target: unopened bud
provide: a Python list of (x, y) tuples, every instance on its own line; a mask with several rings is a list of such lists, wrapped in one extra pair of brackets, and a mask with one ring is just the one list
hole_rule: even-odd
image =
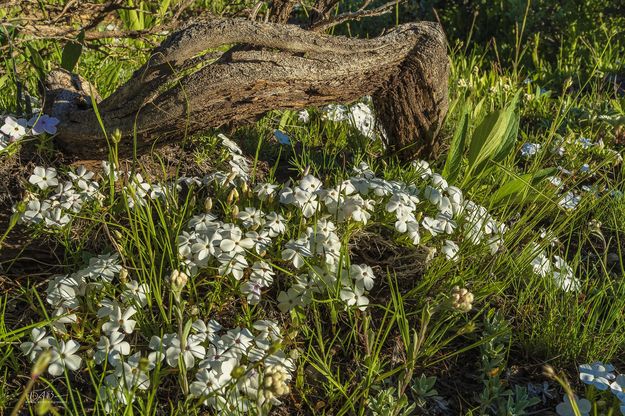
[(231, 376), (235, 379), (237, 379), (241, 377), (245, 374), (246, 370), (247, 369), (243, 366), (236, 366), (231, 373)]
[(53, 406), (51, 400), (47, 398), (38, 401), (35, 408), (35, 411), (38, 416), (42, 416), (47, 414), (51, 412), (53, 410)]
[(237, 218), (240, 211), (237, 205), (235, 205), (232, 210), (232, 214), (233, 218)]
[(206, 212), (210, 211), (211, 210), (213, 206), (213, 202), (211, 197), (207, 197), (204, 202), (204, 208)]
[(568, 77), (564, 82), (564, 91), (567, 91), (573, 84), (573, 82), (571, 77)]
[(122, 134), (120, 130), (119, 129), (115, 129), (111, 136), (112, 141), (115, 143), (119, 143), (121, 142)]
[(35, 380), (42, 374), (46, 371), (51, 360), (52, 354), (50, 350), (44, 350), (38, 357), (32, 369), (31, 378)]
[(236, 188), (233, 188), (230, 192), (226, 200), (228, 204), (232, 204), (235, 200), (238, 200), (239, 196), (239, 194)]
[(250, 190), (250, 189), (246, 182), (243, 182), (242, 186), (241, 184), (241, 190), (243, 194), (248, 194)]
[(473, 321), (469, 322), (460, 328), (457, 332), (458, 335), (461, 335), (470, 333), (474, 332), (476, 328), (476, 325)]
[(139, 361), (139, 365), (138, 366), (141, 371), (146, 372), (149, 370), (150, 364), (150, 360), (147, 358), (149, 357), (141, 357)]
[(231, 172), (224, 183), (224, 186), (229, 184), (230, 183), (237, 177), (237, 173), (235, 172)]
[(267, 351), (268, 356), (269, 355), (272, 355), (277, 352), (282, 348), (282, 345), (280, 341), (273, 343)]
[(128, 270), (124, 267), (120, 268), (119, 279), (122, 283), (126, 283), (127, 282), (128, 274)]
[(547, 377), (551, 379), (555, 379), (557, 376), (557, 375), (553, 367), (547, 364), (543, 366), (543, 374)]
[(170, 281), (172, 286), (177, 289), (182, 289), (186, 284), (188, 280), (188, 276), (183, 272), (178, 270), (173, 270), (170, 276)]

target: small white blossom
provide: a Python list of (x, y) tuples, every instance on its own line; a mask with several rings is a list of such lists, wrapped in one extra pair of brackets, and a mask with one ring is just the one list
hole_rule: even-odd
[(57, 173), (54, 168), (45, 168), (38, 166), (34, 168), (33, 174), (29, 177), (29, 182), (43, 190), (47, 189), (49, 187), (53, 187), (58, 185)]
[(81, 346), (74, 340), (64, 341), (59, 341), (52, 339), (50, 342), (52, 349), (52, 357), (47, 371), (53, 376), (60, 376), (66, 368), (71, 371), (79, 370), (82, 360), (76, 353)]

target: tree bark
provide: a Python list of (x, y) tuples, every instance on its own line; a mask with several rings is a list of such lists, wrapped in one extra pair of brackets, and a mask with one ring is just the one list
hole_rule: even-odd
[[(402, 25), (383, 36), (372, 39), (347, 38), (316, 33), (291, 25), (263, 23), (240, 19), (212, 19), (192, 23), (174, 33), (153, 51), (152, 57), (129, 80), (110, 96), (100, 101), (94, 88), (80, 77), (61, 70), (52, 71), (47, 78), (45, 111), (62, 121), (56, 140), (64, 151), (83, 158), (103, 157), (108, 149), (98, 115), (107, 132), (119, 129), (122, 134), (120, 152), (123, 157), (132, 154), (134, 138), (140, 152), (157, 143), (164, 143), (211, 128), (253, 122), (272, 109), (298, 109), (339, 102), (347, 103), (372, 94), (382, 127), (386, 130), (390, 150), (405, 158), (414, 156), (435, 157), (438, 150), (437, 135), (447, 110), (447, 82), (449, 70), (445, 37), (438, 23), (422, 22)], [(217, 56), (205, 51), (232, 44), (242, 45)], [(91, 95), (97, 103), (97, 112), (90, 108)]]

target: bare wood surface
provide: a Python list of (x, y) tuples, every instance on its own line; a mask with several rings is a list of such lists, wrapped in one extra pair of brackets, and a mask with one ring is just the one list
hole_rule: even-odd
[[(297, 109), (337, 102), (351, 102), (365, 95), (373, 95), (380, 119), (389, 137), (389, 147), (403, 156), (434, 154), (438, 148), (436, 137), (447, 110), (447, 81), (449, 69), (443, 30), (436, 23), (424, 22), (401, 25), (379, 38), (359, 39), (325, 35), (291, 25), (257, 22), (244, 19), (215, 18), (191, 23), (171, 35), (155, 50), (148, 62), (133, 75), (131, 79), (110, 96), (98, 103), (98, 109), (108, 133), (118, 128), (123, 134), (121, 154), (129, 154), (135, 133), (140, 150), (148, 148), (156, 141), (166, 143), (209, 128), (253, 122), (271, 109)], [(88, 83), (67, 72), (56, 70), (47, 79), (46, 110), (63, 121), (56, 141), (65, 151), (87, 159), (105, 155), (107, 148), (96, 114), (89, 106), (89, 96), (96, 93)], [(224, 45), (242, 45), (228, 51), (214, 61), (214, 54), (202, 55)]]

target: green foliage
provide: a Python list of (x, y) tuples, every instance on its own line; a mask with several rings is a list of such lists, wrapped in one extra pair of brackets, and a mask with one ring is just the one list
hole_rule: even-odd
[[(565, 2), (531, 1), (520, 0), (408, 1), (393, 14), (340, 25), (332, 33), (366, 37), (436, 9), (451, 44), (450, 111), (442, 133), (449, 144), (447, 156), (430, 164), (469, 198), (485, 207), (508, 227), (501, 250), (472, 247), (462, 238), (457, 260), (421, 252), (406, 244), (384, 240), (393, 224), (370, 224), (376, 235), (368, 245), (380, 253), (379, 280), (385, 280), (367, 312), (345, 310), (334, 300), (314, 302), (308, 310), (279, 315), (288, 346), (294, 349), (298, 366), (284, 410), (315, 414), (423, 415), (447, 401), (453, 414), (527, 415), (556, 405), (550, 401), (541, 406), (506, 370), (545, 361), (569, 370), (582, 362), (614, 360), (625, 352), (625, 298), (623, 248), (625, 205), (622, 164), (625, 100), (619, 87), (625, 61), (620, 2), (577, 0)], [(188, 333), (190, 320), (177, 312), (165, 279), (168, 270), (181, 267), (175, 240), (192, 216), (203, 211), (207, 195), (185, 188), (147, 206), (129, 207), (132, 192), (109, 181), (103, 210), (86, 210), (77, 229), (66, 229), (50, 235), (41, 228), (27, 231), (31, 237), (63, 248), (55, 268), (71, 271), (102, 249), (122, 252), (134, 277), (153, 292), (141, 321), (147, 334), (161, 335), (163, 329)], [(351, 166), (364, 161), (387, 179), (420, 180), (413, 169), (383, 155), (381, 143), (364, 137), (348, 123), (328, 121), (321, 111), (310, 109), (310, 123), (300, 123), (296, 111), (277, 111), (233, 134), (253, 163), (253, 178), (284, 182), (308, 171), (330, 183), (348, 178)], [(94, 82), (104, 97), (116, 89), (146, 58), (151, 45), (163, 39), (157, 35), (145, 40), (102, 40), (87, 46), (80, 37), (73, 42), (20, 39), (21, 34), (3, 24), (0, 42), (8, 56), (0, 65), (0, 109), (22, 114), (35, 104), (38, 79), (58, 63)], [(7, 292), (0, 300), (0, 409), (11, 409), (31, 367), (17, 347), (35, 327), (49, 327), (53, 321), (41, 296), (47, 271), (3, 279)], [(237, 285), (215, 272), (190, 284), (187, 298), (178, 304), (205, 317), (221, 315), (241, 326), (266, 317), (275, 308), (250, 306), (236, 294)], [(96, 392), (103, 383), (100, 370), (89, 366), (59, 383), (40, 380), (60, 400), (53, 404), (60, 414), (104, 413), (102, 398)], [(132, 405), (117, 404), (112, 414), (154, 414), (162, 410), (172, 414), (198, 414), (206, 410), (198, 400), (171, 400), (154, 387), (173, 378), (172, 392), (184, 387), (184, 370), (172, 368), (173, 377), (154, 375), (149, 389)], [(223, 148), (212, 134), (188, 139), (193, 158), (175, 161), (148, 156), (156, 182), (161, 171), (176, 176), (194, 168), (208, 174), (228, 165)], [(147, 30), (171, 16), (179, 2), (126, 0), (119, 16), (120, 29)], [(580, 283), (579, 291), (564, 292), (552, 276), (534, 273), (536, 253), (543, 250), (566, 260)], [(454, 285), (466, 285), (476, 297), (474, 309), (465, 315), (448, 310), (447, 296)], [(241, 10), (257, 3), (198, 0), (190, 14), (208, 11), (216, 14)], [(99, 336), (97, 321), (72, 323), (71, 335), (90, 343)], [(43, 137), (32, 148), (38, 165), (54, 157), (53, 139)], [(0, 239), (1, 245), (12, 231), (25, 229), (17, 221), (25, 206), (17, 204)], [(229, 217), (236, 213), (227, 193), (216, 192), (209, 197)], [(563, 209), (558, 203), (568, 190), (582, 196), (577, 209)], [(462, 381), (466, 393), (459, 397), (447, 378), (466, 373)], [(540, 150), (532, 158), (519, 155), (524, 142), (540, 144)], [(345, 255), (355, 252), (353, 228), (342, 244)], [(290, 136), (290, 145), (278, 145), (273, 134), (276, 128)], [(25, 157), (19, 146), (11, 145), (0, 157)], [(10, 272), (18, 257), (0, 260), (0, 273)], [(355, 1), (342, 1), (336, 12), (353, 11), (360, 5)], [(594, 143), (588, 147), (578, 141), (583, 137)], [(282, 290), (287, 275), (276, 282)], [(298, 12), (306, 20), (306, 6)], [(27, 186), (27, 175), (19, 178)], [(426, 232), (421, 245), (427, 247)]]
[(79, 59), (82, 52), (85, 33), (83, 29), (80, 33), (76, 40), (68, 42), (63, 49), (61, 61), (61, 67), (69, 71), (73, 71), (78, 62)]

